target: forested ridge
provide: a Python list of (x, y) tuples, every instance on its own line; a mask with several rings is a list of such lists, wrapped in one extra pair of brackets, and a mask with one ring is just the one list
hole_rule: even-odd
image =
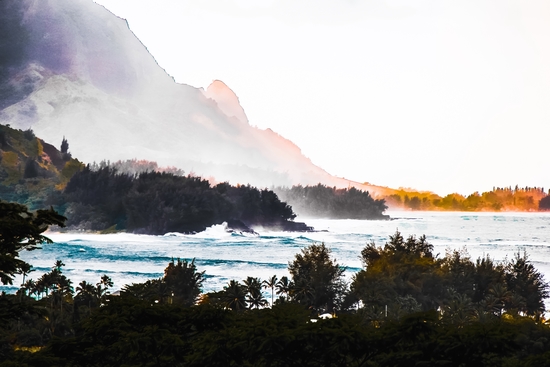
[(383, 215), (387, 207), (384, 199), (374, 199), (368, 191), (359, 190), (353, 187), (342, 189), (319, 184), (314, 186), (307, 186), (295, 185), (290, 188), (284, 187), (277, 187), (274, 190), (284, 202), (288, 202), (299, 215), (316, 218), (347, 219), (389, 219), (389, 215)]
[(93, 230), (104, 230), (108, 228), (146, 234), (164, 234), (168, 232), (199, 232), (212, 225), (227, 222), (229, 226), (238, 230), (252, 231), (254, 226), (285, 230), (311, 230), (305, 224), (294, 222), (295, 215), (291, 207), (280, 200), (273, 191), (266, 189), (258, 189), (249, 185), (240, 185), (234, 186), (223, 182), (212, 187), (207, 180), (189, 175), (182, 176), (164, 172), (144, 172), (137, 174), (120, 173), (114, 168), (108, 166), (93, 170), (87, 166), (71, 178), (64, 191), (52, 199), (51, 203), (60, 208), (61, 212), (69, 218), (67, 223), (68, 227)]
[(224, 182), (213, 187), (201, 177), (183, 176), (183, 171), (172, 167), (162, 168), (151, 162), (134, 160), (121, 162), (93, 164), (86, 166), (71, 156), (68, 140), (63, 139), (58, 149), (36, 137), (31, 129), (24, 131), (0, 125), (0, 199), (23, 203), (33, 209), (51, 205), (68, 218), (69, 229), (104, 231), (124, 230), (138, 233), (163, 234), (170, 232), (197, 232), (215, 224), (226, 222), (235, 230), (253, 232), (252, 226), (259, 225), (276, 229), (294, 231), (312, 230), (303, 223), (294, 222), (295, 215), (290, 206), (280, 200), (272, 191), (248, 186), (232, 186)]
[[(490, 191), (480, 193), (476, 192), (466, 196), (455, 193), (442, 196), (429, 192), (419, 192), (409, 189), (394, 190), (394, 194), (381, 198), (373, 198), (368, 191), (359, 190), (352, 187), (345, 189), (318, 184), (313, 186), (276, 187), (272, 189), (282, 201), (292, 206), (294, 213), (304, 216), (338, 219), (389, 219), (384, 213), (388, 206), (393, 209), (424, 210), (481, 211), (543, 211), (550, 210), (550, 197), (543, 187), (495, 187)], [(5, 125), (0, 125), (0, 196), (3, 200), (19, 202), (35, 210), (54, 203), (59, 211), (64, 211), (69, 203), (59, 201), (60, 195), (73, 175), (86, 167), (69, 153), (69, 142), (64, 138), (60, 144), (59, 149), (35, 136), (32, 130), (17, 130)], [(106, 168), (115, 169), (120, 174), (135, 176), (145, 172), (156, 172), (183, 176), (183, 170), (173, 167), (160, 167), (154, 162), (133, 159), (125, 161), (92, 163), (89, 168), (93, 171)], [(82, 223), (95, 228), (106, 219), (97, 218)], [(110, 227), (117, 223), (110, 223)]]
[[(185, 176), (183, 170), (173, 167), (159, 167), (155, 162), (134, 160), (93, 163), (86, 166), (71, 156), (68, 140), (63, 139), (58, 149), (36, 137), (32, 130), (23, 131), (0, 125), (0, 197), (4, 200), (22, 203), (33, 209), (51, 205), (68, 218), (68, 229), (100, 231), (127, 231), (139, 233), (162, 234), (169, 232), (199, 232), (212, 225), (226, 222), (235, 230), (253, 232), (254, 226), (289, 231), (307, 231), (313, 229), (303, 223), (295, 222), (296, 213), (285, 199), (281, 200), (273, 190), (256, 188), (249, 185), (233, 185), (222, 183), (212, 186), (207, 180), (191, 175)], [(322, 216), (334, 218), (388, 219), (383, 213), (386, 208), (383, 200), (375, 200), (366, 192), (354, 189), (336, 189), (320, 185), (310, 187), (279, 188), (279, 194), (283, 193), (295, 202), (304, 213), (316, 212)]]
[(451, 251), (441, 258), (433, 255), (433, 249), (424, 236), (404, 238), (397, 232), (383, 245), (367, 244), (360, 252), (364, 267), (347, 282), (342, 267), (324, 244), (314, 243), (302, 249), (288, 264), (289, 276), (232, 280), (221, 290), (202, 295), (202, 284), (207, 274), (197, 269), (193, 259), (172, 259), (162, 277), (124, 286), (119, 295), (111, 295), (112, 281), (105, 275), (94, 284), (83, 281), (76, 286), (63, 275), (64, 261), (58, 260), (48, 272), (34, 280), (31, 276), (32, 266), (19, 259), (19, 252), (49, 242), (41, 233), (51, 224), (63, 226), (65, 219), (53, 211), (28, 212), (24, 206), (0, 202), (0, 269), (3, 283), (10, 283), (15, 274), (23, 274), (26, 279), (16, 295), (0, 295), (0, 366), (353, 366), (412, 366), (416, 365), (479, 366), (547, 366), (550, 359), (550, 328), (543, 318), (549, 286), (523, 253), (507, 261), (497, 263), (488, 257), (472, 261), (465, 251)]

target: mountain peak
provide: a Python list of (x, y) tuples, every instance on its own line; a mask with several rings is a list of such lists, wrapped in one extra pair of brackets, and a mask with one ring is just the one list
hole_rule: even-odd
[(263, 130), (251, 126), (236, 94), (223, 81), (215, 80), (205, 90), (177, 83), (158, 65), (153, 57), (128, 27), (127, 22), (90, 0), (2, 0), (0, 6), (0, 123), (25, 130), (30, 129), (47, 141), (61, 141), (64, 136), (71, 142), (72, 152), (85, 162), (107, 160), (147, 159), (165, 166), (173, 166), (221, 181), (250, 184), (262, 187), (325, 183), (331, 186), (347, 187), (350, 182), (332, 176), (305, 157), (296, 145), (271, 130)]
[(229, 117), (236, 117), (240, 122), (248, 124), (248, 119), (243, 109), (237, 96), (232, 89), (230, 89), (223, 81), (215, 80), (203, 92), (206, 97), (215, 101), (222, 112)]

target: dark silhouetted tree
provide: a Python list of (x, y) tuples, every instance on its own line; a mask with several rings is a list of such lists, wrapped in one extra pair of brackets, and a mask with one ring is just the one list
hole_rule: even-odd
[(30, 141), (31, 139), (32, 141), (35, 137), (35, 135), (32, 129), (30, 128), (26, 130), (23, 133), (24, 138)]
[[(530, 263), (526, 254), (521, 255), (517, 253), (513, 261), (510, 262), (506, 268), (506, 283), (509, 290), (523, 298), (524, 302), (522, 304), (518, 303), (519, 308), (518, 310), (529, 315), (541, 315), (545, 310), (544, 299), (548, 297), (548, 283), (545, 282), (541, 273)], [(508, 305), (510, 300), (506, 300)]]
[(41, 244), (53, 242), (47, 237), (41, 234), (47, 230), (50, 225), (57, 225), (63, 227), (65, 222), (66, 218), (60, 215), (52, 209), (46, 210), (39, 210), (35, 212), (29, 212), (26, 206), (20, 204), (4, 202), (0, 201), (0, 281), (4, 284), (12, 284), (14, 274), (21, 274), (24, 270), (28, 268), (28, 264), (19, 258), (19, 252), (23, 250), (36, 250)]
[(274, 298), (274, 290), (277, 285), (278, 281), (278, 279), (276, 275), (273, 275), (272, 277), (267, 280), (264, 280), (262, 283), (263, 287), (272, 289), (271, 290), (271, 306), (273, 306)]
[(346, 285), (344, 279), (344, 275), (345, 268), (339, 265), (335, 260), (330, 258), (331, 250), (326, 247), (324, 243), (311, 245), (302, 250), (288, 266), (294, 286), (291, 292), (292, 299), (300, 303), (319, 311), (333, 312), (334, 310), (339, 308), (342, 303), (346, 290)]
[(68, 153), (69, 145), (64, 135), (61, 145), (60, 150), (62, 154), (64, 154)]
[(175, 263), (173, 259), (164, 271), (165, 274), (163, 279), (169, 287), (174, 302), (188, 307), (194, 305), (201, 292), (205, 272), (199, 272), (197, 271), (194, 259), (190, 262), (178, 258)]
[(241, 311), (246, 309), (247, 307), (246, 297), (247, 293), (247, 287), (232, 279), (224, 289), (220, 293), (220, 299), (223, 305), (226, 307), (236, 311)]

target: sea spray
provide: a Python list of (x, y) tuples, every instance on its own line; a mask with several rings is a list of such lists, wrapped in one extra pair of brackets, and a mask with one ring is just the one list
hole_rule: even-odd
[[(207, 278), (204, 284), (204, 291), (220, 290), (231, 279), (242, 280), (249, 276), (266, 279), (274, 275), (281, 277), (288, 274), (287, 265), (301, 249), (313, 243), (325, 243), (339, 263), (347, 267), (346, 274), (348, 279), (363, 266), (359, 258), (361, 250), (372, 241), (382, 246), (397, 229), (405, 236), (425, 234), (429, 242), (434, 245), (434, 253), (442, 257), (448, 249), (466, 249), (474, 260), (478, 257), (488, 255), (497, 261), (512, 259), (515, 253), (526, 251), (534, 265), (550, 280), (550, 213), (467, 213), (445, 212), (392, 212), (393, 221), (331, 220), (307, 220), (314, 228), (327, 231), (303, 233), (262, 231), (256, 236), (227, 232), (225, 225), (217, 225), (194, 235), (173, 233), (165, 236), (155, 236), (120, 233), (103, 235), (86, 233), (47, 233), (56, 243), (43, 246), (42, 250), (21, 253), (22, 258), (37, 269), (27, 277), (36, 279), (51, 268), (56, 260), (61, 259), (65, 263), (64, 274), (76, 284), (84, 280), (95, 284), (104, 273), (113, 279), (115, 291), (125, 285), (160, 277), (172, 258), (195, 259), (198, 270), (205, 270)], [(3, 286), (0, 290), (14, 293), (17, 287)], [(271, 295), (266, 289), (265, 297), (270, 299)], [(17, 278), (13, 284), (18, 285), (22, 280)]]

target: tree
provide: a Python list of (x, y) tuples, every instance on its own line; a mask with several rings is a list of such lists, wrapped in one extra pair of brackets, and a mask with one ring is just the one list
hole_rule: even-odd
[(20, 270), (22, 275), (23, 275), (22, 284), (25, 290), (30, 289), (24, 286), (25, 284), (25, 279), (28, 274), (33, 271), (34, 271), (33, 266), (27, 263), (22, 264), (22, 265)]
[(330, 249), (326, 247), (324, 243), (316, 244), (311, 245), (302, 250), (300, 254), (296, 254), (293, 262), (289, 263), (288, 268), (294, 284), (294, 288), (292, 291), (292, 298), (296, 301), (318, 311), (332, 312), (339, 307), (343, 300), (347, 286), (344, 281), (344, 275), (345, 268), (336, 263), (336, 260), (330, 258)]
[(222, 304), (226, 307), (236, 311), (242, 310), (246, 309), (246, 295), (247, 291), (245, 286), (234, 280), (231, 280), (224, 288), (221, 294), (221, 298)]
[(247, 277), (247, 279), (243, 281), (246, 288), (247, 293), (246, 300), (248, 303), (250, 309), (263, 307), (267, 305), (267, 302), (263, 296), (261, 291), (263, 282), (259, 278), (251, 277)]
[(524, 301), (519, 308), (519, 310), (529, 315), (541, 315), (545, 310), (544, 299), (548, 297), (548, 291), (549, 285), (545, 282), (541, 273), (535, 269), (528, 259), (526, 254), (521, 255), (517, 253), (514, 260), (506, 268), (506, 283), (510, 291), (520, 296)]
[(267, 280), (264, 280), (262, 283), (263, 287), (272, 289), (271, 290), (271, 306), (273, 306), (274, 298), (274, 289), (278, 283), (278, 279), (276, 275), (273, 275), (272, 277)]
[(23, 130), (23, 135), (25, 139), (30, 140), (28, 141), (35, 139), (35, 135), (32, 129), (30, 128), (24, 131)]
[(100, 282), (96, 283), (96, 295), (98, 299), (99, 304), (101, 304), (109, 293), (108, 289), (113, 286), (113, 282), (112, 282), (111, 278), (106, 275), (103, 275), (100, 280)]
[(198, 272), (195, 263), (195, 258), (190, 262), (178, 258), (176, 263), (173, 258), (164, 272), (164, 280), (172, 293), (173, 299), (176, 302), (185, 306), (193, 306), (201, 292), (205, 272)]
[(365, 268), (354, 275), (351, 288), (355, 298), (372, 308), (384, 307), (388, 305), (391, 310), (393, 305), (399, 310), (416, 308), (416, 304), (409, 302), (411, 296), (425, 311), (437, 308), (444, 288), (439, 285), (443, 282), (440, 276), (440, 262), (433, 258), (433, 246), (428, 243), (425, 236), (418, 237), (410, 236), (406, 241), (398, 230), (383, 247), (377, 247), (374, 242), (367, 245), (361, 252), (361, 257)]
[(292, 283), (291, 282), (288, 278), (287, 276), (284, 276), (277, 282), (276, 287), (277, 289), (276, 294), (280, 296), (281, 297), (288, 297), (292, 287)]
[(76, 288), (77, 293), (74, 300), (75, 308), (81, 304), (86, 305), (90, 310), (92, 307), (92, 305), (95, 305), (95, 301), (96, 289), (93, 284), (86, 281), (81, 281)]
[(69, 145), (64, 135), (61, 145), (60, 150), (62, 154), (64, 154), (68, 153)]
[(63, 227), (66, 219), (51, 208), (48, 210), (39, 210), (33, 213), (29, 212), (26, 206), (19, 204), (0, 201), (0, 281), (4, 284), (13, 284), (13, 279), (15, 274), (20, 274), (27, 271), (29, 265), (18, 257), (21, 250), (34, 250), (40, 248), (39, 245), (46, 243), (53, 243), (50, 239), (42, 234), (51, 225), (57, 225)]

